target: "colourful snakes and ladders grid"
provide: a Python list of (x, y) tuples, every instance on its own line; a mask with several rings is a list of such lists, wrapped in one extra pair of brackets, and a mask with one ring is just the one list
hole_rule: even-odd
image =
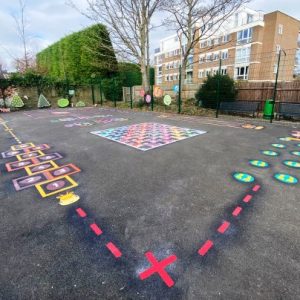
[(172, 143), (196, 136), (206, 133), (205, 131), (197, 130), (186, 128), (182, 128), (175, 126), (157, 123), (141, 123), (137, 124), (108, 129), (99, 131), (92, 131), (91, 133), (98, 136), (123, 144), (130, 146), (139, 150), (145, 151), (149, 150)]

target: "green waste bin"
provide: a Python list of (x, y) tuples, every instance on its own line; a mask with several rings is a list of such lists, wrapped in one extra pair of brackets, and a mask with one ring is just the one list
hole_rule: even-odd
[(276, 102), (271, 99), (267, 99), (265, 103), (264, 110), (263, 118), (266, 119), (270, 120), (272, 118), (273, 120), (274, 116), (274, 111), (273, 107), (275, 103)]

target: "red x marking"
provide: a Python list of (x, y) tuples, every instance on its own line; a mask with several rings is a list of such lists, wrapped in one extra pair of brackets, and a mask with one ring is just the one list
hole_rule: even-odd
[(145, 253), (146, 258), (149, 260), (152, 265), (152, 266), (143, 272), (139, 274), (140, 279), (143, 280), (147, 279), (149, 277), (155, 273), (158, 273), (162, 279), (169, 288), (173, 286), (174, 282), (167, 272), (163, 269), (173, 263), (177, 260), (177, 259), (176, 255), (172, 255), (166, 258), (159, 262), (155, 257), (153, 253), (149, 251), (149, 252)]

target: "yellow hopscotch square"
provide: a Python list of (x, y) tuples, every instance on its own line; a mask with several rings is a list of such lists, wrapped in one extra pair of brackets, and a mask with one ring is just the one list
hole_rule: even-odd
[[(25, 167), (25, 171), (26, 171), (28, 175), (32, 175), (47, 171), (54, 168), (58, 168), (59, 167), (54, 161), (50, 161), (48, 162), (43, 162), (38, 164), (27, 166), (29, 167)], [(51, 164), (52, 166), (52, 168), (46, 169), (40, 170), (42, 171), (32, 172), (32, 169), (37, 167), (43, 164)]]
[[(64, 191), (78, 186), (78, 185), (72, 178), (68, 176), (64, 176), (64, 177), (57, 178), (44, 182), (40, 184), (35, 185), (35, 186), (40, 194), (43, 198), (54, 195), (58, 193), (60, 193)], [(63, 182), (65, 183), (63, 187), (49, 192), (46, 190), (50, 188), (49, 185), (52, 183), (56, 183), (54, 182)], [(67, 187), (66, 185), (67, 182)]]
[[(26, 159), (39, 157), (45, 155), (45, 153), (40, 150), (39, 150), (35, 152), (25, 153), (21, 153), (23, 154), (16, 155), (16, 157), (19, 161), (26, 160)], [(30, 155), (33, 153), (37, 153), (40, 155)], [(23, 156), (28, 156), (24, 158)]]
[(30, 143), (26, 143), (18, 145), (15, 145), (11, 146), (11, 149), (14, 150), (22, 150), (22, 149), (35, 146), (31, 141)]

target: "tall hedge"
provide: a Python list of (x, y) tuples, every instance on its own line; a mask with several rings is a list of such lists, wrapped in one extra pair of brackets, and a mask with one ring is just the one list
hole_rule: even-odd
[(45, 74), (56, 81), (67, 80), (72, 83), (81, 83), (89, 82), (92, 74), (102, 77), (111, 77), (116, 73), (118, 68), (116, 58), (112, 46), (108, 31), (107, 32), (105, 25), (97, 24), (86, 29), (69, 35), (56, 42), (37, 54), (37, 66), (40, 73)]

